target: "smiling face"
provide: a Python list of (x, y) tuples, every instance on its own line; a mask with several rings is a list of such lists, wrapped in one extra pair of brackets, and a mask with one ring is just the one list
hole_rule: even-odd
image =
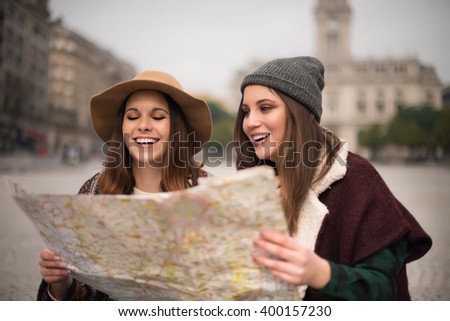
[(158, 166), (158, 164), (163, 164), (163, 157), (168, 150), (170, 134), (170, 116), (168, 103), (163, 95), (159, 92), (151, 90), (141, 90), (131, 94), (126, 103), (122, 126), (122, 131), (125, 143), (133, 159), (133, 164), (139, 164), (139, 166)]
[(265, 160), (271, 160), (276, 162), (278, 158), (278, 149), (284, 140), (286, 125), (287, 109), (285, 104), (282, 99), (267, 87), (258, 85), (250, 85), (244, 88), (242, 105), (241, 107), (244, 113), (243, 125), (243, 130), (245, 134), (252, 143), (254, 147), (256, 156), (260, 159)]

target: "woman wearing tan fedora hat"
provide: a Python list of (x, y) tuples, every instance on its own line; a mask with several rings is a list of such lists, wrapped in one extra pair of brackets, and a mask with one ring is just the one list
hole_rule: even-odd
[[(210, 138), (212, 129), (212, 121), (209, 107), (204, 101), (194, 97), (183, 90), (179, 82), (169, 74), (158, 71), (144, 71), (131, 80), (119, 83), (94, 96), (91, 100), (91, 113), (93, 125), (99, 137), (105, 142), (106, 152), (103, 164), (104, 170), (88, 180), (80, 189), (79, 194), (140, 194), (180, 190), (197, 185), (198, 177), (208, 175), (194, 159), (194, 155), (199, 152)], [(59, 256), (45, 248), (40, 255), (40, 271), (43, 279), (38, 294), (38, 300), (106, 300), (110, 298), (105, 294), (72, 278), (69, 271)]]

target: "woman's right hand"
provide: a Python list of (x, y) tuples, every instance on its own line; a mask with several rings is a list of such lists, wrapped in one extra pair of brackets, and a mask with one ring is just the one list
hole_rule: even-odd
[(54, 298), (58, 300), (62, 300), (65, 296), (73, 281), (73, 279), (64, 261), (55, 253), (48, 249), (45, 249), (40, 252), (40, 259), (39, 264), (40, 268), (40, 272), (44, 281), (46, 281), (49, 285), (49, 290)]

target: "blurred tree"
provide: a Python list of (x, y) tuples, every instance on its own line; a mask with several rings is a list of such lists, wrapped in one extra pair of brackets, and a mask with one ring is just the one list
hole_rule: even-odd
[(222, 105), (216, 101), (212, 100), (208, 100), (207, 102), (211, 110), (212, 117), (213, 121), (213, 132), (211, 140), (218, 142), (222, 145), (223, 149), (232, 141), (233, 137), (234, 123), (235, 117), (224, 110)]
[(372, 124), (368, 129), (363, 132), (359, 138), (359, 143), (363, 146), (368, 148), (372, 154), (372, 159), (378, 159), (380, 150), (385, 146), (387, 142), (387, 138), (385, 133), (383, 131), (383, 127), (379, 124)]
[(387, 137), (387, 141), (395, 145), (400, 146), (409, 147), (415, 156), (415, 157), (426, 158), (431, 156), (435, 156), (435, 149), (437, 145), (433, 135), (436, 127), (440, 111), (434, 109), (428, 106), (416, 106), (414, 107), (406, 107), (400, 108), (396, 115), (391, 121), (388, 126)]
[(445, 156), (450, 156), (450, 103), (441, 110), (435, 129), (433, 137), (436, 145), (442, 148)]

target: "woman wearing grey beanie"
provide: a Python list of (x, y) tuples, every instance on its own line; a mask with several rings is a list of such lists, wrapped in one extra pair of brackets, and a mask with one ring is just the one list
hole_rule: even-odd
[(305, 300), (410, 300), (406, 268), (406, 264), (425, 255), (431, 247), (431, 239), (405, 207), (392, 194), (381, 177), (369, 162), (348, 150), (347, 144), (334, 134), (320, 125), (322, 110), (322, 90), (324, 86), (324, 67), (320, 61), (312, 57), (295, 57), (272, 60), (244, 78), (241, 86), (242, 98), (235, 125), (235, 140), (237, 144), (237, 168), (242, 169), (262, 165), (273, 166), (278, 176), (279, 188), (289, 232), (286, 234), (268, 229), (261, 231), (254, 241), (255, 246), (265, 251), (253, 254), (253, 259), (256, 263), (269, 269), (277, 278), (298, 286), (301, 297)]

